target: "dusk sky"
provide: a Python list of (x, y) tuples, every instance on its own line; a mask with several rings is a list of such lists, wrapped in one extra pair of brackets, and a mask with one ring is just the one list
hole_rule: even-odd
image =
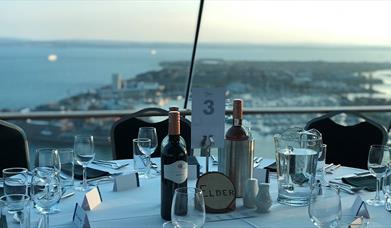
[[(292, 0), (288, 1), (244, 0), (238, 1), (206, 0), (200, 36), (200, 42), (272, 43), (305, 43), (367, 45), (382, 45), (391, 46), (391, 31), (389, 23), (391, 22), (391, 1), (357, 1), (349, 0), (329, 1), (325, 0), (311, 1)], [(0, 1), (0, 37), (39, 40), (78, 39), (173, 42), (192, 42), (194, 33), (199, 1), (189, 0), (174, 0), (170, 1), (162, 0), (138, 1), (134, 0), (122, 1), (79, 1), (72, 0), (64, 1), (19, 1)]]

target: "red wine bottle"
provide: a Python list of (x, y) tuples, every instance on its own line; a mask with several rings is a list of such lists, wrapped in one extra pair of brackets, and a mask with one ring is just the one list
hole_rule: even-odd
[[(162, 141), (161, 146), (161, 152), (163, 149), (167, 144), (168, 142), (169, 135), (166, 135)], [(179, 113), (179, 108), (176, 106), (171, 106), (170, 108), (169, 106), (169, 111), (178, 111)], [(182, 136), (180, 136), (180, 142), (182, 145), (183, 146), (186, 148), (186, 142)]]
[(242, 126), (243, 112), (243, 101), (240, 99), (234, 99), (233, 104), (233, 124), (228, 130), (226, 133), (225, 137), (227, 140), (238, 141), (248, 140), (249, 139), (249, 135), (245, 128)]
[(180, 113), (177, 111), (169, 111), (169, 124), (168, 133), (169, 135), (168, 142), (163, 149), (161, 153), (161, 217), (166, 220), (171, 220), (171, 207), (174, 194), (176, 189), (182, 187), (187, 187), (188, 167), (188, 157), (186, 149), (180, 142)]

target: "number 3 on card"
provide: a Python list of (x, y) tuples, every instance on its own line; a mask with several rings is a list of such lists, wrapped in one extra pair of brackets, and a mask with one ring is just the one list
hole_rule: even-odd
[(225, 96), (225, 88), (192, 88), (192, 117), (191, 148), (200, 148), (201, 141), (203, 138), (203, 136), (213, 136), (215, 143), (215, 147), (223, 148), (224, 144), (224, 134)]

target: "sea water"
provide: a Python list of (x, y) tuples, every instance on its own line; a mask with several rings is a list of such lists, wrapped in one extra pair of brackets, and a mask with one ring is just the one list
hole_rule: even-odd
[(311, 188), (315, 180), (316, 168), (318, 154), (315, 150), (300, 148), (293, 148), (289, 149), (283, 149), (276, 152), (276, 157), (278, 180), (278, 196), (277, 201), (284, 204), (295, 206), (303, 206), (308, 205), (311, 193)]

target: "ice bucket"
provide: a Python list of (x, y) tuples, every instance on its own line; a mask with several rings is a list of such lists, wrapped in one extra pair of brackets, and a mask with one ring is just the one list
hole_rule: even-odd
[(274, 135), (274, 139), (276, 151), (277, 178), (278, 186), (278, 196), (277, 200), (279, 203), (294, 206), (303, 206), (308, 205), (311, 194), (311, 190), (315, 181), (316, 172), (316, 168), (319, 152), (321, 151), (322, 141), (321, 133), (317, 130), (313, 129), (307, 131), (300, 128), (291, 128), (281, 134)]

